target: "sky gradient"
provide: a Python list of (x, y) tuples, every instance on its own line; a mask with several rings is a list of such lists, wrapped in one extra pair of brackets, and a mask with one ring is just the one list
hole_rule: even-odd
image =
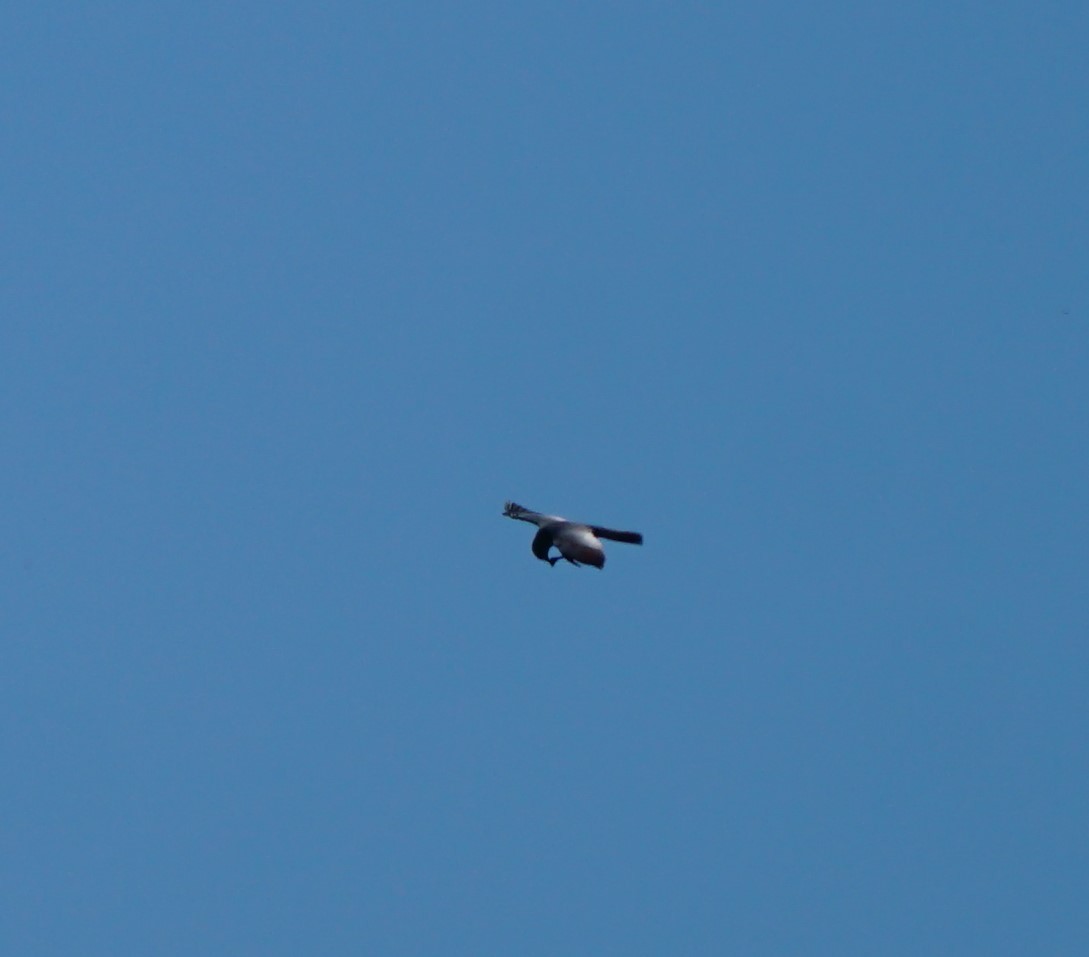
[[(1084, 3), (728, 4), (117, 3), (20, 5), (0, 33), (2, 260), (0, 292), (0, 633), (0, 950), (9, 955), (777, 955), (1089, 954), (1089, 651), (1089, 109), (1089, 10)], [(604, 571), (535, 561), (530, 527), (499, 515), (508, 497), (535, 509), (645, 533), (643, 548), (611, 543)]]

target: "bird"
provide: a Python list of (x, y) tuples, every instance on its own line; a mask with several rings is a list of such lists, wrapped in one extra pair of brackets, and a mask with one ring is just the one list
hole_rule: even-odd
[[(532, 523), (538, 526), (538, 530), (532, 542), (531, 550), (538, 559), (549, 563), (552, 568), (561, 558), (576, 566), (587, 564), (602, 570), (605, 563), (605, 554), (601, 539), (643, 545), (643, 535), (637, 532), (621, 531), (593, 525), (570, 521), (562, 517), (535, 512), (511, 501), (506, 501), (502, 514), (507, 517)], [(559, 550), (560, 555), (550, 557), (549, 552), (553, 546)]]

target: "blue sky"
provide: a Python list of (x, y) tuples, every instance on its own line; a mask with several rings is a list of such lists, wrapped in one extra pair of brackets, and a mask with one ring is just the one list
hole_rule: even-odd
[[(116, 3), (17, 7), (2, 30), (0, 433), (4, 456), (0, 566), (3, 952), (22, 955), (1084, 954), (1089, 946), (1089, 767), (1086, 756), (1089, 409), (1089, 14), (1083, 3), (764, 4)], [(530, 528), (499, 516), (504, 499), (646, 534), (644, 548), (612, 544), (604, 572), (534, 561)]]

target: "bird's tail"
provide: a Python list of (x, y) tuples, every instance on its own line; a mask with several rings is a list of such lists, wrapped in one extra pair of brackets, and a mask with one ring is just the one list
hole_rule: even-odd
[(623, 531), (596, 526), (591, 526), (592, 531), (600, 538), (632, 544), (643, 545), (643, 535), (637, 532)]

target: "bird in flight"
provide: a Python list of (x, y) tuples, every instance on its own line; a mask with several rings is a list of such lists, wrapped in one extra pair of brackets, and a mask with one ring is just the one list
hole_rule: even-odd
[[(577, 566), (587, 564), (602, 569), (605, 563), (605, 554), (601, 539), (641, 545), (643, 541), (642, 533), (622, 531), (570, 521), (562, 517), (538, 513), (510, 501), (504, 505), (503, 516), (532, 523), (539, 527), (531, 546), (532, 552), (537, 558), (554, 566), (561, 558)], [(559, 556), (549, 557), (549, 551), (553, 546), (559, 550)]]

